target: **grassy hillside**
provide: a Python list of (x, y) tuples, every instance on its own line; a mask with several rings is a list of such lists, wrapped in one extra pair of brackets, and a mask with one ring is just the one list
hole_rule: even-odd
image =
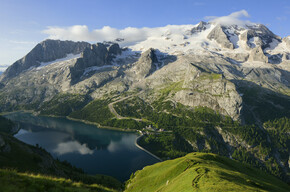
[(236, 161), (213, 154), (201, 153), (191, 153), (183, 157), (172, 160), (169, 160), (146, 167), (142, 170), (136, 172), (127, 183), (125, 192), (136, 192), (134, 191), (143, 192), (165, 191), (167, 192), (184, 191), (182, 192), (191, 191), (278, 191), (276, 192), (290, 191), (290, 187), (286, 184), (276, 178), (246, 164), (242, 164)]
[(15, 126), (13, 122), (8, 119), (4, 118), (6, 117), (0, 116), (0, 132), (10, 133), (13, 132), (13, 127)]
[(44, 102), (39, 110), (41, 115), (49, 115), (62, 116), (66, 116), (73, 112), (74, 111), (79, 110), (85, 106), (90, 100), (87, 96), (83, 95), (73, 94), (61, 94), (57, 95), (52, 99), (50, 101)]
[(119, 190), (112, 189), (96, 184), (90, 184), (90, 185), (79, 182), (73, 182), (72, 180), (61, 178), (52, 177), (38, 174), (39, 175), (35, 175), (26, 173), (21, 173), (11, 170), (6, 170), (0, 169), (0, 191), (11, 192), (28, 192), (26, 191), (35, 192), (45, 191), (48, 192), (88, 192), (92, 191), (105, 192), (114, 192)]

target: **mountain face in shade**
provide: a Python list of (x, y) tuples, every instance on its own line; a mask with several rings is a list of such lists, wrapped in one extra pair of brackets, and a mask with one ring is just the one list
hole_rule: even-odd
[(90, 44), (85, 42), (60, 41), (58, 40), (47, 40), (38, 44), (24, 57), (13, 64), (4, 72), (3, 79), (8, 79), (12, 78), (16, 76), (20, 73), (31, 68), (40, 66), (42, 62), (46, 62), (53, 61), (57, 59), (63, 58), (67, 56), (67, 54), (78, 54), (84, 51), (85, 48), (90, 46)]

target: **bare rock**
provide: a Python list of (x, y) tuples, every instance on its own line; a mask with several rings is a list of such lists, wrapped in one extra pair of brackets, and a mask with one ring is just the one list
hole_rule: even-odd
[(196, 27), (192, 28), (191, 32), (192, 34), (201, 32), (207, 29), (207, 27), (208, 23), (203, 21), (201, 21)]
[(227, 36), (223, 30), (221, 25), (217, 25), (208, 35), (207, 38), (211, 40), (214, 40), (222, 46), (223, 48), (234, 49), (234, 47), (233, 43), (229, 40)]
[(21, 59), (17, 61), (9, 67), (7, 69), (3, 74), (1, 77), (2, 81), (7, 80), (16, 76), (24, 71), (29, 69), (32, 67), (37, 67), (39, 66), (41, 62), (46, 62), (53, 61), (57, 59), (63, 58), (67, 56), (67, 54), (77, 54), (81, 53), (84, 49), (90, 46), (90, 44), (86, 42), (61, 41), (59, 40), (46, 40), (36, 45), (26, 56)]
[(250, 53), (248, 60), (249, 61), (259, 61), (263, 62), (268, 63), (268, 57), (264, 55), (264, 53), (260, 45), (259, 47), (253, 48), (251, 52)]

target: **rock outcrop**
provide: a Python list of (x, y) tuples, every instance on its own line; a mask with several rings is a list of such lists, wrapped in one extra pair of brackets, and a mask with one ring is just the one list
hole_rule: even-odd
[(81, 57), (77, 59), (76, 63), (71, 67), (70, 68), (71, 78), (71, 82), (72, 84), (76, 83), (79, 79), (84, 73), (85, 69), (89, 68), (90, 67), (101, 67), (107, 65), (111, 65), (113, 60), (116, 56), (116, 55), (121, 54), (122, 50), (119, 46), (118, 44), (113, 44), (106, 46), (106, 45), (102, 43), (98, 43), (90, 46), (90, 48), (86, 48), (83, 52)]
[(262, 46), (258, 46), (258, 47), (253, 48), (250, 53), (248, 60), (249, 61), (259, 61), (263, 62), (268, 63), (268, 57), (266, 56), (265, 55), (262, 48), (260, 47)]
[(207, 38), (211, 40), (214, 40), (222, 46), (223, 48), (234, 49), (234, 45), (233, 44), (229, 39), (225, 32), (224, 31), (222, 26), (221, 25), (217, 25), (208, 35)]
[[(268, 47), (270, 47), (270, 43), (274, 40), (276, 40), (279, 42), (281, 42), (281, 37), (278, 36), (271, 32), (265, 25), (259, 24), (260, 25), (256, 25), (248, 26), (249, 29), (247, 30), (242, 34), (241, 35), (241, 40), (245, 41), (247, 44), (249, 48), (253, 48), (260, 45), (263, 50)], [(254, 37), (256, 42), (257, 43), (253, 44), (252, 41), (254, 41)]]
[(207, 27), (208, 23), (203, 21), (201, 21), (196, 27), (192, 28), (191, 32), (192, 34), (201, 32), (207, 29)]
[(41, 66), (41, 62), (48, 62), (53, 61), (57, 59), (63, 58), (67, 56), (67, 54), (78, 54), (82, 52), (86, 48), (90, 46), (90, 44), (86, 42), (61, 41), (59, 40), (46, 40), (36, 45), (28, 54), (21, 59), (17, 61), (9, 67), (7, 69), (1, 77), (2, 80), (8, 80), (16, 76), (22, 72), (29, 69), (29, 68)]
[(181, 90), (177, 92), (174, 96), (174, 100), (188, 106), (196, 107), (197, 106), (205, 106), (213, 109), (220, 112), (222, 114), (230, 116), (234, 119), (238, 121), (242, 107), (242, 99), (236, 89), (236, 86), (232, 83), (224, 78), (223, 74), (212, 74), (205, 72), (203, 72), (195, 66), (189, 66), (187, 74)]
[(289, 47), (290, 49), (290, 36), (286, 36), (288, 37), (283, 38), (283, 42), (285, 42), (287, 47)]
[(131, 69), (127, 71), (127, 74), (133, 77), (138, 81), (150, 75), (155, 71), (158, 69), (158, 59), (156, 55), (155, 50), (151, 48), (151, 49), (148, 50), (144, 52), (136, 63)]

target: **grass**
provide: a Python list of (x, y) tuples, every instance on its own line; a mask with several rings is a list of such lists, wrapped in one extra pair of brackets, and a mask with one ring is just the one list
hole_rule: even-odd
[(73, 112), (74, 111), (80, 110), (82, 108), (88, 103), (90, 99), (86, 96), (85, 95), (62, 93), (64, 94), (59, 94), (57, 95), (52, 99), (51, 100), (44, 103), (39, 110), (41, 115), (49, 115), (62, 116), (66, 116)]
[(159, 92), (162, 94), (160, 95), (167, 96), (169, 95), (169, 93), (174, 92), (174, 93), (185, 89), (183, 88), (182, 87), (183, 83), (185, 82), (181, 81), (178, 81), (180, 82), (176, 82), (172, 83), (168, 86), (159, 90)]
[(0, 132), (9, 133), (13, 132), (13, 126), (15, 126), (15, 124), (10, 120), (2, 116), (0, 116)]
[(158, 163), (144, 168), (144, 169), (136, 172), (127, 183), (126, 192), (144, 191), (148, 191), (152, 192), (157, 191), (161, 192), (163, 191), (170, 192), (181, 191), (185, 192), (190, 191), (270, 191), (285, 192), (290, 190), (289, 186), (276, 178), (250, 166), (227, 158), (212, 154), (202, 153), (191, 153), (183, 157)]
[(202, 73), (202, 75), (197, 79), (200, 80), (208, 80), (208, 79), (212, 81), (214, 80), (218, 80), (222, 79), (222, 74), (212, 73)]
[(39, 174), (20, 173), (14, 170), (0, 169), (0, 191), (11, 192), (38, 192), (42, 191), (51, 192), (87, 192), (91, 191), (110, 192), (118, 191), (116, 190), (107, 188), (97, 184), (90, 184), (90, 185), (79, 182), (74, 182), (69, 179), (47, 176)]
[(98, 99), (93, 101), (88, 104), (83, 108), (82, 109), (71, 113), (69, 116), (70, 117), (77, 119), (86, 120), (88, 121), (102, 124), (104, 122), (114, 117), (114, 116), (110, 111), (108, 105), (111, 102), (108, 100), (98, 100)]

